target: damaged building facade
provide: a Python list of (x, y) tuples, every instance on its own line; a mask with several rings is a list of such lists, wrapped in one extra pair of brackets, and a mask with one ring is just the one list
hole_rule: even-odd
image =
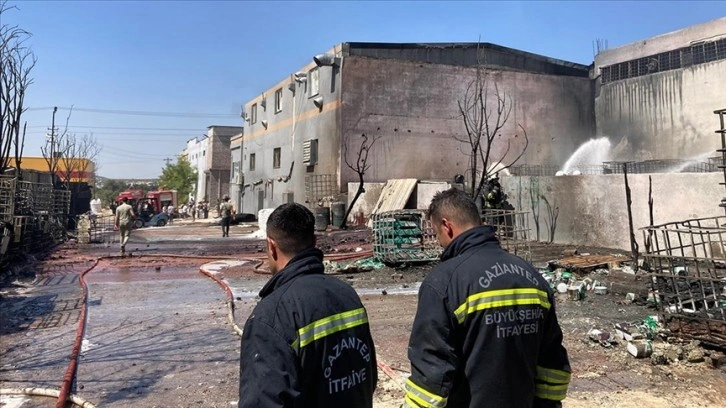
[(357, 181), (357, 174), (346, 166), (343, 155), (348, 145), (348, 159), (355, 162), (363, 134), (379, 138), (370, 154), (366, 181), (382, 181), (395, 178), (451, 180), (456, 174), (469, 174), (469, 150), (460, 140), (467, 134), (457, 106), (470, 82), (475, 79), (479, 68), (490, 87), (489, 99), (495, 106), (494, 85), (512, 101), (512, 112), (509, 121), (494, 145), (495, 154), (502, 155), (511, 143), (510, 159), (523, 147), (524, 140), (516, 125), (523, 125), (529, 136), (529, 147), (522, 160), (533, 165), (563, 159), (595, 132), (593, 87), (589, 75), (589, 67), (491, 44), (461, 43), (443, 44), (342, 43), (316, 57), (312, 61), (244, 105), (247, 128), (237, 158), (241, 172), (235, 179), (240, 185), (234, 189), (243, 212), (252, 213), (290, 201), (305, 202), (312, 207), (321, 201), (345, 193), (349, 182)]
[[(593, 74), (596, 136), (609, 138), (611, 144), (610, 159), (619, 162), (612, 165), (615, 171), (626, 162), (630, 172), (629, 185), (632, 192), (632, 217), (635, 228), (684, 220), (721, 215), (723, 211), (718, 205), (724, 196), (723, 187), (718, 188), (724, 177), (719, 172), (721, 140), (716, 132), (720, 127), (720, 119), (713, 112), (726, 107), (726, 17), (602, 52), (596, 56)], [(583, 176), (526, 175), (503, 178), (502, 183), (514, 207), (530, 212), (530, 224), (533, 228), (533, 237), (553, 236), (557, 243), (630, 249), (629, 231), (624, 178), (622, 174), (588, 174)], [(640, 165), (650, 161), (667, 165), (638, 171)], [(641, 249), (645, 247), (643, 235), (635, 234)], [(653, 200), (653, 221), (650, 220), (649, 193)], [(684, 171), (686, 165), (702, 168), (694, 171)], [(670, 166), (679, 160), (681, 165)]]
[(609, 137), (613, 147), (613, 155), (620, 160), (688, 159), (714, 157), (718, 140), (714, 136), (714, 110), (726, 107), (726, 38), (726, 18), (722, 18), (601, 52), (595, 57), (593, 73), (596, 89), (595, 102), (597, 134)]

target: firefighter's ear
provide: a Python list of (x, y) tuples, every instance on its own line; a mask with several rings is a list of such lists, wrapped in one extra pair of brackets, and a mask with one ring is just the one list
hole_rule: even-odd
[(277, 246), (276, 242), (272, 239), (268, 237), (266, 241), (267, 241), (267, 251), (270, 258), (276, 261), (278, 259), (279, 255)]
[(442, 218), (441, 223), (441, 227), (443, 231), (448, 238), (453, 238), (454, 232), (454, 230), (452, 222), (446, 218)]

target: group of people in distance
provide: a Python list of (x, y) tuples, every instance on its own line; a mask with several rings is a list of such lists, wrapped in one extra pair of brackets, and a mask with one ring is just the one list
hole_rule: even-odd
[[(114, 226), (120, 233), (120, 242), (121, 256), (125, 256), (126, 252), (126, 246), (128, 242), (134, 221), (138, 215), (133, 208), (128, 202), (128, 198), (124, 197), (121, 201), (121, 204), (112, 208), (114, 215)], [(223, 237), (228, 237), (231, 221), (235, 214), (234, 206), (230, 201), (229, 196), (225, 195), (222, 200), (218, 208)], [(173, 222), (175, 211), (174, 206), (170, 204), (164, 207), (163, 212), (169, 213), (169, 223)], [(200, 208), (204, 208), (200, 202)]]

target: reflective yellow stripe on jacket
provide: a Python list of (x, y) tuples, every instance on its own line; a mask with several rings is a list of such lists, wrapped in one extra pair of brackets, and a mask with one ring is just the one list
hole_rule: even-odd
[(298, 330), (298, 337), (293, 344), (290, 346), (297, 351), (315, 341), (337, 332), (368, 323), (367, 314), (363, 307), (356, 309), (341, 313), (335, 314), (325, 318), (316, 321), (303, 327)]
[(557, 401), (562, 401), (566, 396), (571, 377), (571, 373), (567, 371), (548, 368), (537, 366), (535, 396), (538, 398)]
[(447, 398), (439, 396), (424, 389), (416, 384), (409, 378), (406, 382), (406, 386), (405, 407), (418, 408), (444, 408), (447, 404)]
[(459, 323), (463, 323), (468, 315), (478, 311), (501, 307), (531, 305), (538, 305), (546, 309), (551, 307), (547, 293), (536, 288), (518, 288), (514, 289), (508, 289), (484, 291), (467, 297), (466, 302), (459, 306), (454, 312)]

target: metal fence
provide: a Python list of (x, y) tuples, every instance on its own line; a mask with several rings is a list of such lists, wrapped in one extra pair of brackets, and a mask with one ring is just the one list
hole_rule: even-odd
[(309, 206), (314, 206), (317, 204), (322, 204), (322, 201), (327, 199), (331, 201), (333, 197), (339, 193), (337, 185), (337, 176), (334, 174), (314, 174), (305, 176), (305, 199)]
[[(700, 161), (680, 159), (664, 159), (640, 161), (639, 162), (631, 161), (611, 161), (600, 164), (584, 165), (578, 165), (574, 171), (581, 175), (618, 174), (623, 174), (625, 165), (629, 174), (668, 173), (698, 173), (715, 172), (720, 171), (719, 166), (721, 162), (720, 158), (709, 158), (704, 161)], [(561, 173), (561, 166), (551, 165), (517, 165), (509, 168), (511, 175), (516, 176), (554, 176)]]
[(528, 261), (531, 261), (531, 248), (529, 222), (528, 212), (498, 209), (484, 209), (481, 215), (482, 223), (488, 225), (495, 227), (495, 233), (503, 249)]
[(65, 238), (71, 196), (70, 191), (56, 190), (48, 183), (37, 183), (19, 180), (14, 177), (2, 176), (0, 180), (0, 233), (0, 262), (4, 262), (9, 259), (19, 255), (44, 249)]
[(726, 216), (694, 219), (642, 228), (645, 243), (644, 268), (650, 275), (653, 293), (666, 325), (671, 331), (721, 347), (726, 347)]

